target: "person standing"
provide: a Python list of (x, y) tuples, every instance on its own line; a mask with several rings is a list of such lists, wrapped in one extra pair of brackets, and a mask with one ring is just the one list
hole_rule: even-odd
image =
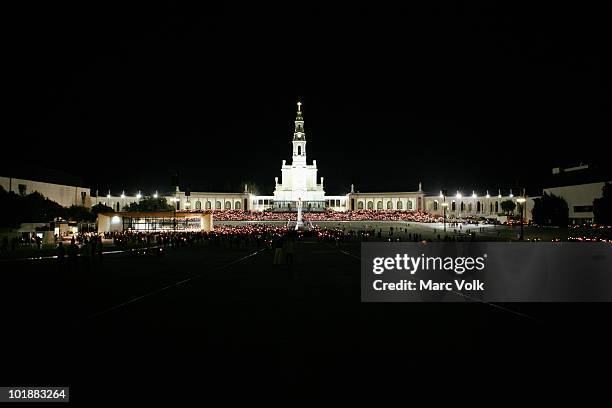
[(57, 257), (59, 265), (63, 268), (65, 255), (65, 249), (62, 242), (60, 241), (57, 248)]
[(279, 265), (282, 263), (283, 253), (283, 244), (280, 238), (276, 238), (274, 241), (273, 245), (274, 251), (274, 257), (273, 264), (275, 265)]
[(98, 237), (97, 242), (97, 252), (100, 265), (101, 264), (103, 260), (103, 246), (102, 237)]
[(293, 264), (294, 258), (294, 245), (295, 245), (293, 236), (291, 233), (285, 240), (285, 244), (283, 250), (284, 250), (285, 258), (285, 263), (289, 264), (289, 265)]

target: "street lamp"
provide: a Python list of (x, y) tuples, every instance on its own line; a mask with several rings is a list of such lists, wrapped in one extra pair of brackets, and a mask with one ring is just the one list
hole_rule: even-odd
[(440, 195), (443, 200), (443, 201), (441, 204), (443, 208), (443, 216), (444, 230), (445, 235), (446, 233), (446, 210), (448, 206), (448, 202), (447, 204), (445, 200), (447, 194), (447, 190), (442, 190), (444, 191), (441, 191)]
[[(446, 210), (448, 206), (448, 202), (447, 204), (445, 201), (441, 204), (443, 208), (444, 230), (445, 234), (446, 232)], [(444, 198), (445, 200), (445, 197)]]
[(523, 191), (523, 196), (518, 198), (517, 197), (517, 201), (521, 206), (521, 224), (520, 241), (524, 240), (524, 209), (526, 201), (526, 198), (524, 197), (524, 193)]
[(174, 213), (173, 222), (174, 232), (176, 232), (177, 227), (176, 216), (177, 206), (179, 201), (179, 197), (175, 197), (171, 200), (174, 202)]

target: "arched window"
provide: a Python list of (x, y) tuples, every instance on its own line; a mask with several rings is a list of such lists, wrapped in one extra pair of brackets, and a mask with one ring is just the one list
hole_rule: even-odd
[(120, 210), (120, 204), (118, 201), (116, 204), (116, 211), (119, 212)]
[(498, 213), (499, 211), (499, 203), (497, 200), (495, 203), (495, 212)]
[(434, 201), (433, 204), (433, 210), (436, 211), (438, 210), (438, 201)]
[(402, 202), (400, 201), (398, 201), (397, 204), (397, 208), (398, 210), (402, 210), (403, 208)]
[(367, 209), (369, 210), (373, 210), (373, 201), (369, 201), (367, 205)]
[(225, 209), (227, 210), (231, 209), (231, 203), (230, 201), (226, 201), (225, 204)]
[(387, 203), (387, 208), (388, 210), (392, 210), (393, 209), (393, 205), (392, 201), (389, 200)]
[(221, 210), (222, 206), (221, 202), (220, 201), (216, 201), (215, 206), (215, 207), (217, 210)]
[(197, 210), (201, 210), (201, 203), (198, 199), (198, 201), (196, 201), (195, 205), (195, 209)]
[(454, 201), (452, 201), (451, 206), (451, 211), (456, 211), (456, 202)]
[(491, 201), (490, 206), (490, 212), (493, 212), (493, 204)]
[(210, 201), (207, 201), (205, 207), (206, 205), (206, 209), (209, 210), (211, 209), (211, 205), (212, 205)]
[(236, 201), (235, 204), (234, 208), (237, 209), (241, 209), (241, 205), (240, 201)]
[(363, 201), (359, 201), (358, 204), (358, 210), (362, 210), (364, 209), (364, 205)]
[(413, 209), (413, 205), (412, 200), (408, 200), (407, 203), (407, 210), (411, 210)]
[(468, 212), (472, 212), (472, 208), (473, 208), (471, 201), (468, 205)]
[(298, 155), (301, 155), (301, 146), (298, 146)]
[(465, 211), (465, 208), (463, 200), (460, 204), (460, 211), (463, 212)]
[(377, 204), (377, 210), (382, 210), (383, 208), (383, 203), (382, 201), (378, 201)]
[(477, 204), (476, 208), (477, 212), (480, 212), (481, 208), (481, 203), (479, 202), (477, 202)]

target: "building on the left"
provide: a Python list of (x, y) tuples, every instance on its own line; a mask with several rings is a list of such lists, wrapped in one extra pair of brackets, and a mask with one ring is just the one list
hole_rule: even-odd
[(45, 176), (35, 177), (23, 175), (20, 177), (4, 176), (0, 176), (0, 185), (5, 191), (14, 193), (18, 195), (25, 196), (31, 193), (36, 192), (53, 201), (65, 207), (69, 207), (74, 205), (78, 206), (91, 207), (92, 203), (91, 199), (90, 188), (82, 186), (78, 179), (62, 175), (52, 174), (48, 177)]
[[(38, 193), (44, 197), (64, 207), (78, 206), (89, 208), (93, 205), (89, 188), (78, 178), (59, 171), (31, 167), (21, 170), (8, 169), (4, 168), (0, 169), (0, 186), (4, 191), (25, 197), (33, 193)], [(1, 236), (10, 238), (22, 236), (32, 239), (35, 235), (43, 239), (43, 243), (53, 243), (54, 235), (63, 235), (67, 233), (76, 233), (79, 229), (78, 223), (55, 219), (40, 220), (24, 219), (18, 227), (2, 228)]]

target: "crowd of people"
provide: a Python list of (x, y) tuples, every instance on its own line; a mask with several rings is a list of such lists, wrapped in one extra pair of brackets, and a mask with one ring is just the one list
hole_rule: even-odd
[[(373, 210), (363, 210), (342, 212), (329, 210), (324, 212), (304, 212), (303, 217), (304, 220), (313, 222), (320, 221), (404, 221), (428, 223), (438, 222), (442, 222), (442, 217), (432, 215), (422, 211)], [(234, 210), (217, 210), (212, 212), (214, 220), (225, 221), (297, 221), (297, 212), (291, 212), (256, 211)], [(210, 212), (210, 209), (203, 212), (206, 213)]]
[(9, 236), (4, 236), (1, 241), (0, 248), (0, 253), (4, 252), (13, 251), (18, 248), (26, 246), (30, 247), (34, 246), (40, 249), (42, 244), (42, 239), (38, 235), (34, 235), (27, 237), (23, 235), (19, 236), (14, 236), (9, 239)]
[[(90, 232), (84, 232), (64, 237), (55, 236), (55, 246), (65, 241), (62, 246), (67, 247), (75, 244), (78, 248), (102, 245), (97, 243), (98, 238), (105, 238), (106, 246), (111, 239), (114, 247), (120, 249), (158, 245), (163, 247), (187, 245), (204, 241), (224, 241), (265, 240), (272, 242), (271, 234), (284, 234), (288, 231), (286, 226), (269, 226), (257, 224), (257, 222), (279, 221), (288, 224), (297, 220), (297, 212), (289, 212), (226, 210), (214, 211), (213, 218), (218, 221), (248, 221), (249, 223), (240, 227), (216, 226), (214, 231), (210, 233), (202, 232), (177, 232), (167, 231), (139, 232), (135, 231), (115, 232), (108, 232), (100, 236), (96, 233)], [(367, 221), (401, 221), (425, 223), (443, 222), (442, 217), (435, 216), (422, 211), (365, 210), (341, 212), (332, 211), (318, 212), (304, 212), (303, 221), (312, 228), (311, 222), (328, 221), (334, 222)], [(38, 235), (32, 234), (28, 239), (25, 235), (12, 237), (10, 240), (5, 236), (0, 244), (0, 252), (6, 252), (25, 247), (36, 247), (41, 248), (42, 240)], [(487, 222), (479, 219), (455, 219), (447, 218), (447, 227), (461, 229), (461, 225), (479, 224)], [(364, 231), (360, 235), (362, 239), (372, 238), (371, 231)]]

